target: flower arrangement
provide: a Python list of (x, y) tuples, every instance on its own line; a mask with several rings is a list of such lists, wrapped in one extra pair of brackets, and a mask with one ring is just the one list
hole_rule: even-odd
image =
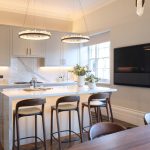
[(87, 81), (91, 83), (94, 83), (99, 81), (100, 79), (96, 77), (94, 76), (96, 75), (91, 74), (90, 75), (86, 75), (88, 76), (84, 79)]
[(78, 65), (74, 66), (73, 71), (70, 72), (72, 72), (76, 75), (78, 76), (82, 76), (86, 75), (86, 73), (90, 72), (88, 68), (88, 66), (81, 66), (77, 64)]

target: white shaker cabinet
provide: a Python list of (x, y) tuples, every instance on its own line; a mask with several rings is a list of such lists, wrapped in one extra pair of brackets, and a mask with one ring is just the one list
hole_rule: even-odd
[(51, 31), (52, 35), (51, 39), (47, 40), (46, 43), (46, 49), (45, 62), (45, 66), (75, 66), (78, 62), (78, 51), (79, 45), (77, 44), (73, 44), (65, 43), (61, 42), (61, 37), (65, 35), (65, 33), (59, 32), (52, 32)]
[(61, 66), (61, 36), (64, 34), (57, 32), (51, 32), (52, 35), (50, 39), (46, 40), (46, 45), (45, 60), (45, 66)]
[(65, 66), (76, 66), (74, 65), (79, 64), (79, 44), (64, 43), (62, 43), (62, 65)]
[(26, 29), (18, 27), (13, 27), (12, 32), (12, 55), (16, 57), (44, 57), (45, 53), (45, 41), (42, 40), (42, 41), (27, 40), (19, 38), (18, 33), (21, 31), (26, 30)]
[(10, 64), (10, 28), (11, 27), (7, 26), (0, 25), (0, 66), (9, 66)]

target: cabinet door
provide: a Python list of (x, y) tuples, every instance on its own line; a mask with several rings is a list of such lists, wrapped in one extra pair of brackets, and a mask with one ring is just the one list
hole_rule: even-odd
[(74, 66), (79, 63), (79, 46), (80, 45), (76, 44), (62, 43), (63, 51), (63, 53), (62, 62), (64, 66)]
[(30, 40), (28, 44), (29, 53), (28, 54), (29, 57), (44, 57), (45, 53), (45, 43), (46, 41), (45, 40), (39, 41)]
[(60, 66), (61, 64), (61, 36), (64, 34), (57, 32), (52, 32), (52, 36), (51, 39), (47, 40), (46, 43), (46, 49), (45, 62), (45, 66)]
[(26, 30), (24, 28), (14, 27), (13, 26), (12, 37), (12, 52), (13, 56), (27, 57), (28, 52), (29, 50), (27, 46), (27, 40), (26, 40), (19, 38), (18, 33), (23, 30)]
[(10, 64), (10, 28), (9, 26), (5, 26), (1, 25), (0, 28), (0, 66), (9, 66)]

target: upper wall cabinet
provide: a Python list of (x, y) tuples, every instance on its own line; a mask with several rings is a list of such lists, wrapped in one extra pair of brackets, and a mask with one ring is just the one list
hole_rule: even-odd
[(23, 28), (17, 27), (13, 27), (12, 32), (12, 55), (16, 57), (44, 57), (45, 55), (45, 41), (39, 41), (27, 40), (19, 38), (18, 33), (23, 30), (26, 30)]
[(0, 25), (0, 66), (9, 66), (10, 64), (10, 28), (11, 27), (7, 26)]
[(79, 63), (79, 44), (74, 44), (66, 43), (62, 43), (62, 64), (65, 66), (74, 66)]
[(78, 45), (63, 43), (61, 41), (61, 37), (65, 34), (61, 32), (51, 32), (52, 34), (51, 38), (47, 40), (46, 41), (46, 49), (45, 62), (45, 66), (73, 66), (77, 64), (78, 62)]
[(46, 40), (46, 45), (45, 60), (45, 66), (60, 66), (61, 64), (61, 39), (62, 33), (56, 32), (51, 32), (52, 35), (50, 39)]

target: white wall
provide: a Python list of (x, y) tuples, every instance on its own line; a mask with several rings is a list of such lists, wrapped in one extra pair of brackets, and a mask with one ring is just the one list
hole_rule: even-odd
[[(150, 89), (148, 88), (135, 87), (125, 86), (117, 86), (113, 85), (113, 49), (116, 47), (133, 45), (135, 44), (150, 43), (150, 15), (149, 17), (150, 11), (150, 1), (146, 1), (145, 4), (145, 9), (144, 14), (142, 17), (138, 17), (136, 14), (135, 0), (118, 0), (86, 16), (87, 23), (88, 25), (88, 29), (91, 35), (92, 34), (98, 32), (102, 32), (108, 30), (110, 30), (111, 38), (110, 36), (111, 44), (111, 86), (117, 88), (118, 90), (119, 91), (113, 94), (112, 103), (114, 107), (115, 112), (115, 108), (119, 107), (121, 111), (125, 111), (122, 109), (128, 109), (129, 111), (137, 113), (143, 114), (145, 112), (149, 112), (150, 110)], [(85, 32), (85, 31), (82, 27), (80, 20), (76, 20), (78, 21), (74, 22), (74, 26), (73, 30), (79, 32)], [(131, 120), (133, 119), (121, 118), (126, 121), (130, 121), (135, 123), (136, 122)], [(130, 113), (128, 116), (131, 114), (132, 116), (132, 113)], [(137, 123), (135, 124), (139, 124), (141, 123)], [(142, 115), (140, 116), (143, 117)]]

